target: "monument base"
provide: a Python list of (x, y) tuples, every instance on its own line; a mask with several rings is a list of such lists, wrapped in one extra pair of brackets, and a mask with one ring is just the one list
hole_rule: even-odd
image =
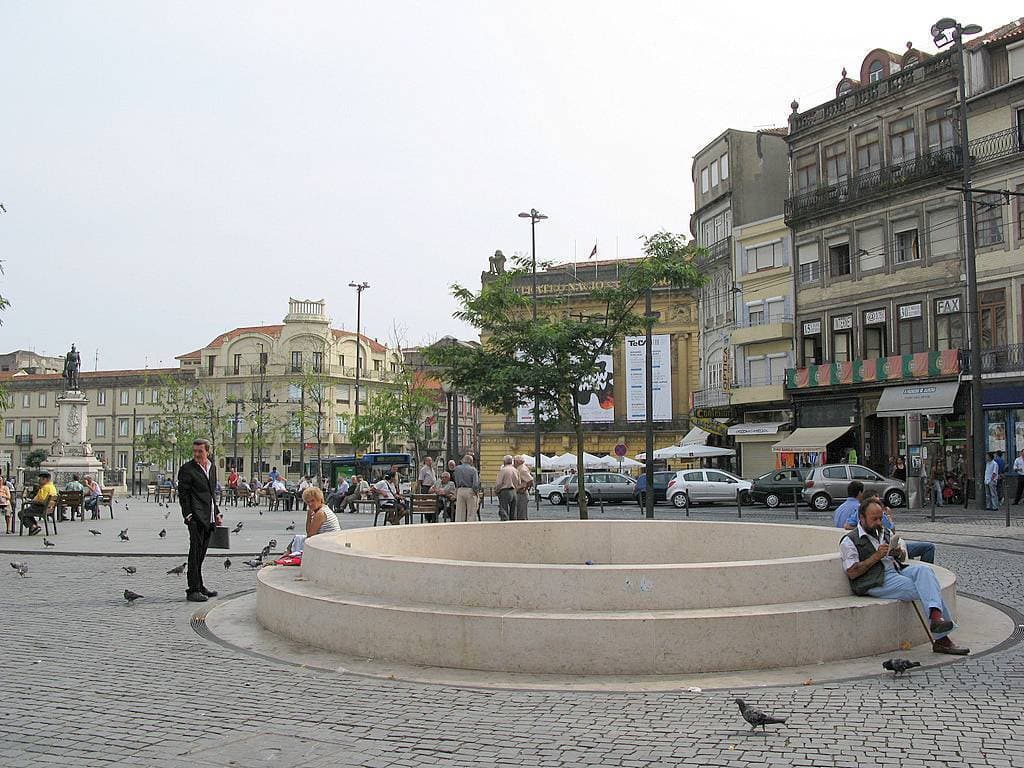
[(93, 456), (61, 456), (47, 459), (41, 463), (41, 468), (51, 472), (52, 480), (59, 490), (63, 488), (72, 480), (73, 475), (78, 475), (79, 481), (87, 474), (91, 474), (96, 481), (102, 485), (103, 477), (103, 464)]

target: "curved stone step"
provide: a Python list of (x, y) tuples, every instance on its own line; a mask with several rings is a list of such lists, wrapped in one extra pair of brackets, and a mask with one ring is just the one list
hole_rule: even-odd
[[(357, 656), (431, 666), (555, 674), (670, 674), (779, 667), (847, 659), (897, 649), (903, 641), (920, 644), (926, 639), (911, 604), (850, 596), (763, 606), (735, 606), (711, 609), (600, 611), (531, 610), (411, 603), (375, 596), (351, 594), (301, 578), (298, 568), (272, 567), (258, 573), (257, 617), (267, 629), (308, 644)], [(955, 578), (951, 572), (936, 568), (947, 601), (955, 611)]]

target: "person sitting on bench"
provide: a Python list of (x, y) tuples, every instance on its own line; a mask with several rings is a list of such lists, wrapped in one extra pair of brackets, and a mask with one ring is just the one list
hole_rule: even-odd
[(29, 535), (37, 535), (41, 530), (35, 517), (44, 515), (51, 502), (55, 504), (58, 496), (58, 491), (52, 482), (50, 473), (44, 470), (38, 473), (39, 485), (35, 495), (29, 504), (27, 509), (23, 511), (21, 515), (24, 523), (29, 529)]

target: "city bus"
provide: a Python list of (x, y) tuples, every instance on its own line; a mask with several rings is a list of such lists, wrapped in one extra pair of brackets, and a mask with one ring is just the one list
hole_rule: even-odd
[[(384, 478), (384, 473), (395, 467), (399, 474), (398, 481), (404, 484), (410, 482), (413, 465), (413, 457), (406, 453), (367, 453), (360, 455), (345, 455), (325, 457), (321, 458), (321, 475), (326, 479), (328, 487), (335, 487), (342, 476), (350, 478), (355, 474), (360, 474), (371, 484)], [(317, 460), (313, 458), (310, 462), (310, 471), (315, 477), (318, 473)]]

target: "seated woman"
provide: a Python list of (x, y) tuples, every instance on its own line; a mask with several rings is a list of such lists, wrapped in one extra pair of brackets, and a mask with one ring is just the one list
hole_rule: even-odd
[(99, 509), (99, 505), (102, 495), (101, 489), (92, 476), (87, 474), (84, 478), (85, 490), (84, 505), (85, 509), (91, 513), (90, 519), (100, 519)]
[(443, 472), (435, 484), (431, 487), (429, 492), (437, 496), (438, 513), (442, 515), (442, 519), (447, 519), (449, 516), (454, 517), (451, 513), (454, 508), (456, 493), (456, 487), (448, 472)]
[(322, 492), (319, 488), (311, 486), (304, 490), (302, 497), (308, 508), (305, 526), (305, 534), (295, 534), (285, 550), (286, 554), (295, 555), (301, 554), (304, 548), (304, 542), (307, 538), (324, 533), (337, 532), (341, 530), (340, 522), (333, 511), (326, 504)]

